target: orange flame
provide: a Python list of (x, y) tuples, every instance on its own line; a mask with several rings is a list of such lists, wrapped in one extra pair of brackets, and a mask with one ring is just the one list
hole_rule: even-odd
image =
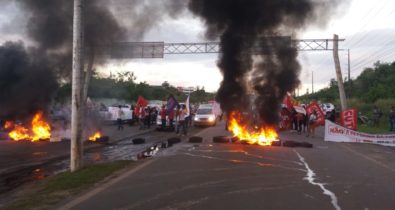
[(38, 112), (34, 117), (32, 121), (32, 126), (33, 136), (31, 137), (32, 141), (44, 140), (45, 139), (50, 139), (51, 135), (50, 130), (51, 132), (51, 129), (48, 123), (43, 120), (42, 112)]
[(254, 130), (249, 129), (248, 125), (242, 123), (243, 119), (243, 118), (239, 112), (232, 112), (230, 115), (228, 122), (228, 130), (232, 132), (234, 136), (238, 138), (241, 141), (245, 141), (249, 144), (257, 144), (262, 146), (266, 146), (271, 145), (272, 142), (277, 141), (278, 141), (278, 135), (274, 127), (266, 126), (259, 127), (255, 126)]
[(12, 128), (14, 125), (15, 124), (11, 121), (6, 121), (4, 125), (4, 128), (7, 129)]
[(98, 130), (97, 132), (88, 138), (90, 141), (96, 141), (103, 136), (101, 134)]
[(21, 125), (18, 125), (16, 124), (13, 130), (9, 133), (9, 137), (16, 141), (22, 140), (26, 140), (30, 139), (30, 135), (28, 134), (29, 130)]
[(44, 140), (49, 140), (51, 136), (51, 129), (48, 123), (44, 121), (42, 112), (38, 112), (33, 118), (31, 124), (31, 131), (23, 126), (21, 125), (16, 124), (15, 123), (14, 128), (9, 134), (10, 138), (11, 138), (16, 141), (23, 140), (29, 140), (33, 142), (35, 141)]

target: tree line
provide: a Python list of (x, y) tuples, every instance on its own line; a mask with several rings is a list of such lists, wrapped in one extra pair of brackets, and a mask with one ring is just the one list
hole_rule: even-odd
[[(378, 61), (373, 64), (373, 67), (365, 68), (361, 74), (355, 79), (344, 82), (345, 91), (348, 99), (348, 103), (349, 107), (354, 107), (359, 108), (360, 111), (369, 112), (375, 104), (385, 110), (389, 109), (391, 105), (395, 105), (395, 62), (389, 63), (382, 63)], [(307, 102), (313, 100), (318, 100), (322, 102), (328, 102), (333, 103), (340, 108), (338, 84), (335, 79), (331, 79), (328, 87), (316, 92), (312, 94), (308, 94), (298, 97), (298, 101)]]
[[(187, 95), (165, 81), (159, 86), (154, 86), (150, 85), (146, 82), (136, 82), (136, 76), (131, 72), (121, 72), (107, 77), (102, 77), (97, 74), (93, 74), (88, 89), (88, 97), (93, 98), (113, 98), (135, 102), (139, 96), (142, 96), (148, 100), (159, 100), (166, 101), (169, 96), (172, 95), (179, 101), (186, 101)], [(195, 91), (190, 94), (190, 103), (200, 103), (215, 99), (215, 93), (206, 92), (204, 87), (196, 87)], [(68, 82), (62, 85), (58, 91), (55, 101), (66, 101), (71, 95), (71, 84)]]

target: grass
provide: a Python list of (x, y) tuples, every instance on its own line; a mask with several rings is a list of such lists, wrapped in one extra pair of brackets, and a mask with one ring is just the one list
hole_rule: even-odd
[(89, 188), (108, 177), (115, 172), (127, 167), (133, 165), (134, 161), (126, 161), (116, 161), (111, 163), (107, 163), (87, 166), (80, 170), (73, 173), (71, 172), (65, 172), (46, 179), (36, 184), (29, 191), (25, 193), (19, 198), (1, 209), (4, 210), (37, 209), (47, 209), (57, 204), (65, 199), (75, 195)]
[(386, 117), (384, 120), (384, 116), (380, 121), (378, 126), (367, 125), (361, 124), (363, 123), (358, 123), (358, 131), (366, 133), (375, 134), (386, 134), (390, 133), (389, 130), (389, 123)]

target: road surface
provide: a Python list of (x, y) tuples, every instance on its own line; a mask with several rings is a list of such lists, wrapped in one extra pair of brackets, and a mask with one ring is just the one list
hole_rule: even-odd
[(95, 189), (89, 193), (66, 202), (63, 207), (79, 210), (88, 209), (237, 209), (301, 209), (305, 210), (348, 209), (372, 210), (379, 209), (395, 209), (395, 148), (364, 144), (353, 144), (324, 142), (322, 130), (314, 139), (291, 132), (281, 133), (280, 138), (288, 140), (307, 141), (315, 144), (313, 149), (303, 148), (265, 147), (252, 145), (234, 144), (220, 144), (212, 143), (212, 137), (227, 134), (223, 129), (225, 127), (221, 124), (204, 130), (198, 134), (204, 138), (204, 143), (198, 144), (182, 143), (173, 148), (160, 151), (157, 157), (150, 160), (140, 170), (126, 174), (114, 183), (99, 189)]

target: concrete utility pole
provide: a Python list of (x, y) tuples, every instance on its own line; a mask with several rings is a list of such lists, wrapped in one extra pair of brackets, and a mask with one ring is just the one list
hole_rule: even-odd
[(351, 79), (350, 70), (350, 49), (348, 49), (348, 87), (349, 85), (348, 90), (349, 90), (347, 94), (348, 94), (348, 97), (351, 97), (352, 88), (351, 83), (352, 83)]
[(83, 66), (84, 56), (84, 39), (83, 18), (84, 0), (74, 0), (73, 30), (73, 52), (72, 87), (72, 105), (71, 128), (71, 140), (70, 163), (70, 169), (72, 172), (77, 170), (82, 167), (82, 153), (83, 151), (82, 144), (81, 111), (83, 110), (82, 95), (82, 89), (81, 85), (82, 79), (81, 77), (84, 65)]
[(338, 35), (334, 34), (333, 50), (333, 54), (335, 65), (336, 72), (339, 90), (340, 99), (341, 105), (342, 110), (343, 110), (347, 109), (347, 105), (345, 92), (344, 87), (341, 70), (338, 52)]
[(312, 94), (314, 94), (314, 71), (312, 71)]

